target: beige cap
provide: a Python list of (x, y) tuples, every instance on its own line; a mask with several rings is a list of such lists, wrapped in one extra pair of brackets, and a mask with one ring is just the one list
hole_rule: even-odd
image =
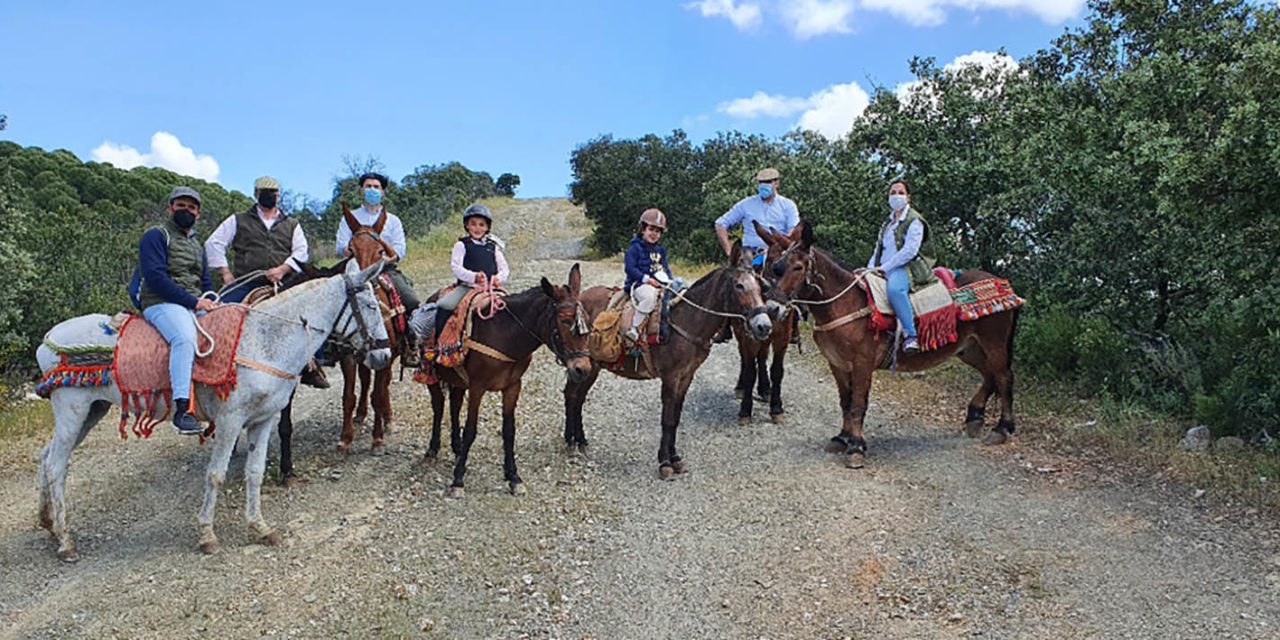
[(666, 227), (666, 216), (658, 208), (650, 208), (643, 211), (639, 221), (642, 223), (659, 228), (665, 231)]
[(254, 185), (254, 191), (268, 189), (277, 190), (281, 189), (279, 183), (275, 178), (268, 176), (263, 176), (256, 179)]
[(756, 174), (755, 178), (758, 182), (775, 180), (780, 179), (780, 173), (775, 168), (769, 167), (761, 170)]

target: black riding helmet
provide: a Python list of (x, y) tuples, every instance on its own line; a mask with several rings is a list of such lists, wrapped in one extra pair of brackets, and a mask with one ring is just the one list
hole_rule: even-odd
[(479, 217), (484, 218), (492, 227), (493, 218), (489, 209), (483, 204), (476, 203), (468, 207), (464, 212), (462, 218), (464, 226), (471, 217)]

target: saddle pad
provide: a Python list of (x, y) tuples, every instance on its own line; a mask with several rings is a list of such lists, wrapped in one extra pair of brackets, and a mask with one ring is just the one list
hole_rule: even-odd
[(1024, 304), (1025, 300), (1016, 295), (1011, 285), (1007, 280), (999, 278), (989, 278), (959, 288), (952, 292), (952, 296), (959, 308), (960, 319), (964, 321), (973, 321), (988, 315), (1018, 308)]
[[(455, 367), (464, 363), (468, 348), (465, 340), (470, 334), (472, 313), (487, 310), (500, 294), (471, 289), (460, 301), (458, 305), (441, 330), (436, 342), (435, 362), (443, 366)], [(441, 292), (441, 297), (447, 293), (447, 289)]]
[[(112, 369), (116, 384), (122, 395), (139, 395), (171, 390), (168, 370), (169, 346), (160, 333), (140, 315), (131, 315), (121, 328), (114, 354)], [(193, 369), (192, 381), (212, 387), (224, 398), (235, 386), (236, 375), (234, 359), (244, 321), (248, 308), (240, 305), (226, 305), (213, 310), (196, 320), (215, 342), (213, 352), (205, 357), (196, 357)], [(197, 333), (197, 353), (210, 346), (203, 335)]]
[[(950, 292), (942, 281), (936, 281), (909, 295), (914, 313), (918, 344), (922, 350), (932, 350), (953, 342), (958, 338), (957, 327), (959, 312)], [(873, 328), (880, 330), (892, 330), (895, 323), (887, 319), (894, 314), (888, 300), (887, 279), (877, 274), (869, 274), (863, 281), (874, 302), (874, 312), (871, 320)]]

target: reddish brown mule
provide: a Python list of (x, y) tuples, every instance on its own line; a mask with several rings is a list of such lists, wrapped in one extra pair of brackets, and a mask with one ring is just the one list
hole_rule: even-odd
[[(685, 470), (685, 464), (676, 449), (676, 438), (685, 396), (696, 371), (709, 354), (711, 339), (727, 317), (744, 319), (751, 334), (758, 340), (766, 339), (773, 328), (761, 295), (760, 280), (743, 254), (739, 243), (734, 243), (729, 266), (720, 268), (701, 278), (684, 292), (684, 301), (672, 307), (669, 316), (671, 334), (666, 343), (651, 346), (650, 359), (662, 382), (661, 438), (658, 453), (660, 477), (669, 479)], [(564, 438), (570, 450), (584, 450), (587, 445), (582, 420), (582, 406), (599, 373), (597, 366), (583, 380), (567, 382), (564, 390), (566, 417)], [(592, 321), (606, 306), (613, 290), (605, 287), (592, 287), (581, 295), (584, 310)], [(639, 357), (626, 355), (613, 373), (631, 379), (649, 379), (654, 377)]]
[[(766, 340), (756, 340), (747, 333), (741, 321), (733, 321), (733, 332), (737, 342), (740, 360), (739, 378), (735, 386), (735, 397), (740, 400), (739, 425), (751, 424), (754, 400), (751, 387), (756, 386), (756, 394), (761, 401), (768, 401), (770, 418), (775, 423), (782, 423), (786, 418), (781, 397), (782, 382), (784, 375), (784, 359), (793, 335), (792, 315), (797, 310), (787, 307), (785, 296), (773, 284), (766, 272), (764, 295), (773, 325), (772, 331)], [(769, 360), (770, 352), (773, 356), (771, 366)]]
[[(980, 372), (984, 380), (969, 404), (964, 430), (971, 437), (976, 437), (984, 425), (986, 403), (993, 392), (1001, 394), (1001, 418), (983, 443), (989, 445), (1003, 444), (1014, 433), (1012, 353), (1018, 309), (958, 324), (958, 340), (937, 350), (898, 355), (897, 368), (904, 371), (918, 371), (933, 367), (954, 355)], [(789, 236), (773, 232), (762, 236), (770, 246), (769, 268), (783, 291), (794, 296), (793, 303), (808, 305), (816, 327), (854, 318), (870, 304), (862, 289), (854, 284), (861, 272), (842, 267), (831, 255), (815, 247), (811, 224), (803, 220)], [(865, 464), (866, 452), (863, 424), (873, 372), (889, 351), (895, 343), (889, 334), (877, 336), (865, 320), (857, 319), (823, 331), (815, 331), (814, 340), (827, 360), (837, 383), (843, 416), (842, 430), (827, 444), (827, 451), (845, 454), (846, 467), (859, 468)], [(961, 286), (996, 277), (983, 271), (965, 271), (955, 281)]]
[[(392, 410), (389, 390), (392, 374), (392, 366), (373, 372), (351, 356), (342, 358), (340, 365), (343, 375), (343, 421), (338, 450), (344, 454), (349, 452), (355, 436), (355, 426), (364, 422), (371, 402), (374, 414), (371, 453), (377, 456), (384, 452), (385, 433), (392, 420)], [(349, 245), (353, 259), (363, 268), (380, 260), (395, 261), (398, 257), (394, 249), (379, 237), (387, 218), (385, 209), (373, 226), (363, 226), (355, 219), (346, 203), (343, 203), (344, 218), (352, 233)], [(383, 311), (384, 322), (391, 341), (393, 362), (398, 357), (403, 336), (392, 321), (391, 296), (379, 283), (375, 282), (374, 289)], [(359, 395), (355, 392), (357, 376), (360, 383)]]
[[(505, 308), (486, 320), (476, 318), (469, 338), (473, 343), (462, 366), (463, 375), (456, 368), (436, 367), (439, 381), (429, 384), (433, 413), (432, 436), (426, 456), (434, 459), (439, 451), (444, 398), (441, 382), (450, 387), (451, 446), (456, 458), (451, 495), (458, 498), (464, 494), (464, 477), (470, 448), (475, 438), (480, 404), (486, 391), (501, 391), (503, 400), (504, 475), (513, 494), (523, 493), (524, 487), (517, 471), (514, 452), (515, 410), (519, 400), (523, 376), (531, 362), (533, 353), (542, 345), (547, 345), (568, 371), (569, 381), (582, 380), (593, 368), (586, 347), (586, 326), (579, 300), (581, 278), (579, 266), (575, 264), (570, 270), (567, 286), (554, 286), (544, 277), (540, 286), (504, 298)], [(464, 430), (459, 434), (459, 416), (463, 394), (467, 394), (467, 416)]]

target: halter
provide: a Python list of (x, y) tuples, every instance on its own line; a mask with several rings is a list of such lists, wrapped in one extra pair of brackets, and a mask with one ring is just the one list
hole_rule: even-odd
[(566, 360), (580, 358), (589, 357), (589, 350), (579, 350), (567, 351), (559, 332), (557, 325), (558, 321), (574, 317), (573, 330), (576, 335), (582, 336), (588, 333), (581, 302), (576, 300), (572, 302), (555, 302), (556, 313), (555, 317), (550, 319), (552, 342), (548, 342), (522, 322), (508, 307), (503, 307), (507, 312), (524, 331), (536, 339), (540, 344), (548, 346), (552, 351), (561, 366), (566, 366)]
[[(694, 308), (711, 315), (733, 319), (739, 319), (747, 321), (761, 314), (767, 314), (767, 307), (763, 305), (748, 310), (745, 314), (728, 312), (723, 312), (708, 308), (686, 297), (682, 291), (678, 291), (665, 284), (661, 287), (665, 290), (671, 291), (673, 295)], [(735, 267), (735, 270), (747, 272), (754, 277), (760, 277), (755, 274), (754, 269), (746, 269), (739, 267)]]
[[(340, 330), (336, 325), (326, 339), (333, 343), (339, 348), (359, 354), (366, 353), (370, 350), (390, 348), (390, 338), (375, 339), (372, 334), (363, 316), (356, 308), (356, 296), (363, 289), (371, 289), (371, 283), (357, 285), (345, 272), (342, 276), (345, 287), (346, 298), (339, 312), (339, 319), (345, 314), (346, 318)], [(362, 349), (356, 346), (350, 339), (355, 332), (349, 328), (353, 318), (365, 347)], [(309, 328), (304, 318), (303, 326)], [(351, 307), (351, 312), (347, 314), (347, 307)]]

